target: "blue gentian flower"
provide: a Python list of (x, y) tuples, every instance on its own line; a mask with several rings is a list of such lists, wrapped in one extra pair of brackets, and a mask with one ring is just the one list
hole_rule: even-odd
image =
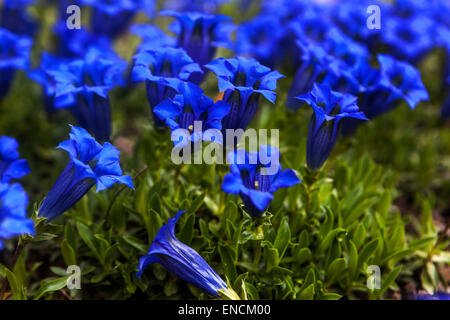
[(18, 35), (27, 36), (32, 36), (37, 29), (38, 25), (36, 21), (28, 14), (27, 9), (28, 6), (34, 4), (35, 0), (4, 0), (3, 2), (1, 14), (1, 22), (0, 26)]
[(356, 103), (357, 97), (350, 94), (342, 94), (331, 90), (329, 86), (318, 84), (314, 84), (312, 91), (296, 98), (311, 106), (314, 112), (310, 121), (309, 125), (307, 141), (307, 165), (312, 170), (317, 170), (321, 168), (329, 156), (335, 145), (339, 136), (342, 122), (342, 120), (348, 117), (363, 120), (368, 120), (362, 111), (361, 113)]
[(56, 98), (70, 94), (74, 96), (76, 101), (72, 107), (72, 111), (77, 119), (79, 125), (91, 132), (100, 141), (106, 141), (110, 139), (111, 131), (111, 117), (110, 104), (108, 96), (109, 91), (113, 88), (124, 83), (122, 75), (126, 67), (126, 63), (114, 54), (106, 51), (101, 48), (91, 47), (82, 59), (74, 59), (57, 70), (46, 71), (53, 76), (56, 86)]
[(282, 24), (276, 16), (270, 15), (259, 15), (254, 18), (239, 25), (239, 26), (236, 32), (236, 37), (235, 52), (241, 55), (250, 55), (255, 58), (263, 64), (271, 68), (279, 67), (284, 57), (283, 48), (280, 44), (286, 32)]
[(81, 0), (82, 4), (93, 7), (93, 11), (91, 21), (91, 27), (94, 34), (101, 35), (105, 35), (114, 38), (127, 29), (128, 26), (138, 11), (143, 10), (149, 17), (153, 16), (155, 8), (155, 4), (154, 0), (118, 0), (114, 1), (106, 0)]
[(140, 278), (146, 267), (152, 263), (158, 263), (175, 275), (181, 279), (203, 290), (212, 296), (218, 298), (222, 294), (235, 299), (240, 299), (237, 295), (220, 277), (196, 251), (178, 240), (175, 235), (175, 227), (178, 220), (185, 211), (179, 211), (176, 216), (170, 219), (167, 224), (161, 227), (153, 241), (147, 254), (140, 258), (138, 268), (137, 277)]
[(97, 47), (109, 52), (113, 50), (111, 40), (108, 36), (93, 34), (83, 27), (79, 29), (68, 29), (66, 25), (66, 21), (62, 20), (57, 22), (52, 29), (54, 34), (57, 36), (57, 46), (56, 55), (60, 57), (69, 58), (78, 58), (84, 56), (90, 47)]
[(251, 152), (241, 149), (229, 152), (227, 156), (227, 162), (231, 163), (230, 168), (230, 172), (224, 178), (222, 189), (225, 193), (239, 194), (245, 206), (247, 212), (254, 217), (260, 217), (269, 206), (274, 196), (272, 195), (280, 188), (285, 188), (293, 186), (301, 182), (293, 170), (291, 169), (282, 170), (279, 160), (279, 150), (272, 146), (261, 146), (259, 152)]
[[(169, 126), (172, 132), (178, 129), (185, 129), (190, 135), (190, 139), (181, 137), (181, 141), (174, 141), (176, 147), (183, 147), (189, 140), (193, 143), (203, 140), (203, 132), (210, 129), (216, 129), (219, 133), (222, 128), (222, 120), (230, 111), (231, 107), (225, 102), (220, 100), (215, 103), (212, 99), (204, 95), (201, 88), (192, 83), (185, 82), (180, 84), (179, 93), (172, 99), (165, 100), (155, 107), (154, 113)], [(201, 123), (200, 127), (196, 128), (195, 123), (196, 121)], [(221, 143), (224, 141), (213, 141), (217, 143)]]
[(0, 136), (0, 183), (8, 183), (13, 180), (21, 178), (30, 172), (30, 170), (27, 161), (24, 159), (19, 159), (18, 144), (16, 140), (10, 137), (4, 136)]
[(33, 235), (35, 234), (34, 227), (34, 222), (30, 219), (27, 218), (26, 209), (28, 202), (28, 197), (21, 185), (17, 183), (9, 184), (0, 182), (0, 251), (3, 247), (3, 243), (2, 240), (5, 240), (15, 236), (26, 234)]
[(312, 90), (314, 83), (321, 78), (328, 76), (339, 78), (342, 67), (343, 61), (331, 55), (326, 52), (323, 45), (312, 42), (299, 40), (297, 43), (300, 48), (302, 53), (301, 58), (301, 64), (294, 77), (290, 88), (288, 94), (286, 105), (290, 110), (297, 110), (302, 104), (296, 97), (301, 94), (304, 94)]
[(380, 33), (382, 43), (388, 47), (390, 54), (401, 60), (404, 60), (414, 64), (418, 62), (422, 58), (433, 48), (433, 40), (431, 35), (435, 25), (430, 18), (421, 16), (404, 19), (389, 15), (384, 24), (383, 32)]
[(170, 36), (165, 33), (155, 25), (147, 24), (135, 24), (130, 27), (130, 31), (134, 34), (142, 39), (142, 41), (137, 48), (137, 52), (156, 49), (160, 47), (168, 46), (172, 46), (172, 47), (176, 45), (176, 39)]
[[(172, 26), (173, 30), (178, 36), (178, 41), (177, 46), (183, 48), (191, 58), (202, 66), (211, 61), (215, 55), (217, 47), (232, 48), (229, 40), (233, 25), (228, 22), (232, 19), (224, 15), (212, 15), (195, 12), (190, 12), (180, 13), (168, 10), (161, 11), (161, 15), (171, 16), (177, 19)], [(203, 80), (204, 76), (198, 74), (190, 80), (198, 85)]]
[(29, 64), (29, 60), (32, 43), (31, 38), (19, 36), (5, 29), (0, 28), (0, 71), (1, 75), (0, 80), (0, 99), (4, 97), (8, 92), (15, 73), (16, 68), (24, 70), (28, 68)]
[(223, 101), (227, 102), (231, 107), (231, 111), (222, 121), (222, 130), (224, 133), (226, 129), (241, 129), (245, 130), (255, 114), (259, 105), (258, 100), (261, 95), (273, 104), (276, 98), (276, 92), (275, 94), (277, 80), (284, 76), (277, 71), (273, 71), (269, 68), (261, 64), (253, 58), (237, 57), (230, 59), (219, 58), (204, 66), (214, 73), (217, 77), (220, 92), (224, 92)]
[(54, 70), (63, 69), (68, 62), (68, 59), (57, 58), (45, 52), (41, 56), (40, 66), (36, 69), (28, 71), (28, 76), (33, 80), (42, 86), (45, 110), (50, 114), (54, 113), (56, 110), (69, 107), (75, 103), (75, 97), (71, 94), (63, 95), (55, 98), (56, 90), (56, 83), (53, 77), (49, 73), (50, 70)]
[[(414, 109), (417, 104), (421, 101), (425, 101), (429, 99), (428, 93), (421, 79), (421, 76), (419, 71), (409, 63), (397, 60), (387, 55), (380, 55), (377, 56), (381, 67), (381, 76), (380, 85), (387, 87), (391, 87), (396, 98), (405, 100), (411, 109)], [(382, 112), (392, 109), (395, 105), (388, 105), (381, 109)]]
[(439, 291), (433, 295), (425, 294), (417, 294), (414, 299), (417, 300), (450, 300), (450, 294), (442, 291)]
[(134, 66), (132, 72), (133, 81), (146, 81), (147, 93), (149, 103), (152, 110), (153, 117), (156, 127), (164, 126), (165, 122), (159, 119), (154, 113), (154, 108), (161, 102), (174, 96), (178, 90), (180, 83), (191, 78), (195, 74), (203, 72), (199, 65), (190, 58), (182, 48), (161, 47), (150, 50), (142, 51), (135, 55), (134, 60)]
[(111, 187), (116, 183), (120, 183), (134, 189), (134, 187), (130, 176), (122, 175), (122, 170), (119, 163), (119, 150), (106, 141), (102, 146), (83, 128), (72, 126), (71, 128), (70, 139), (61, 143), (58, 148), (68, 152), (70, 161), (44, 200), (38, 211), (39, 216), (52, 220), (71, 208), (95, 185), (97, 185), (96, 190), (98, 192)]

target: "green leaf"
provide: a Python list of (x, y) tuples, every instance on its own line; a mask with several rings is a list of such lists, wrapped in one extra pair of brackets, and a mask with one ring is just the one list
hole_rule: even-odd
[(61, 251), (64, 261), (65, 262), (67, 266), (74, 265), (76, 265), (76, 255), (74, 250), (67, 239), (64, 239), (61, 246)]
[(137, 249), (140, 254), (146, 254), (148, 249), (148, 245), (141, 240), (135, 237), (128, 235), (126, 235), (121, 238), (124, 240), (124, 241), (136, 249)]
[(284, 216), (278, 229), (277, 235), (274, 243), (274, 247), (278, 250), (280, 260), (283, 256), (289, 244), (291, 236), (291, 234), (289, 226), (289, 220), (287, 216)]
[(376, 250), (378, 246), (378, 239), (374, 239), (368, 243), (363, 248), (359, 254), (358, 261), (358, 269), (360, 269), (364, 263), (368, 261), (368, 260)]
[(49, 292), (53, 292), (62, 289), (67, 286), (67, 281), (70, 276), (54, 279), (46, 279), (41, 281), (41, 284), (39, 290), (38, 290), (34, 299), (36, 300), (40, 299), (43, 295)]
[(27, 298), (25, 293), (25, 289), (20, 283), (13, 272), (12, 272), (6, 267), (0, 264), (0, 274), (1, 274), (7, 278), (14, 300), (26, 300)]
[(312, 284), (310, 285), (299, 293), (296, 298), (298, 300), (313, 300), (315, 292), (314, 284)]
[(385, 278), (382, 282), (381, 289), (377, 296), (378, 297), (382, 297), (387, 290), (394, 282), (400, 273), (402, 269), (402, 266), (397, 266), (399, 267), (394, 268)]
[(236, 266), (234, 258), (234, 250), (232, 249), (228, 246), (220, 244), (218, 248), (224, 270), (227, 277), (231, 282), (234, 282), (237, 276)]
[(345, 270), (347, 266), (347, 261), (343, 258), (338, 258), (332, 262), (328, 268), (327, 275), (327, 284), (329, 285), (333, 284), (338, 276)]

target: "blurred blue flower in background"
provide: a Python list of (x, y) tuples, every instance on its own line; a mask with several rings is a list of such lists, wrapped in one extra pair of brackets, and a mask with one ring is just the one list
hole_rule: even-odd
[(100, 141), (106, 141), (110, 139), (111, 131), (111, 117), (110, 104), (108, 96), (109, 91), (115, 87), (124, 83), (123, 74), (126, 68), (126, 62), (117, 57), (115, 53), (106, 51), (102, 48), (90, 47), (85, 56), (81, 59), (74, 59), (67, 64), (63, 64), (56, 70), (49, 70), (47, 71), (53, 78), (56, 84), (56, 92), (55, 97), (58, 98), (69, 95), (73, 95), (77, 101), (70, 107), (77, 120), (79, 125), (93, 134)]
[(0, 28), (0, 99), (4, 97), (8, 92), (15, 74), (15, 69), (20, 69), (24, 70), (28, 68), (29, 64), (30, 54), (32, 43), (31, 38), (19, 36), (3, 28)]
[(317, 170), (321, 168), (331, 153), (336, 143), (340, 133), (342, 120), (349, 117), (362, 120), (368, 120), (362, 111), (361, 113), (356, 103), (357, 97), (350, 94), (342, 94), (331, 90), (329, 86), (320, 84), (314, 84), (312, 91), (296, 98), (311, 106), (314, 112), (309, 124), (307, 142), (307, 153), (306, 155), (308, 168), (312, 170)]
[(427, 294), (417, 294), (414, 299), (415, 300), (450, 300), (450, 294), (442, 291), (439, 291), (433, 295)]
[(261, 64), (253, 58), (237, 57), (232, 59), (219, 58), (204, 66), (214, 73), (218, 80), (219, 91), (224, 93), (223, 100), (231, 106), (231, 111), (222, 121), (222, 129), (224, 133), (226, 129), (241, 129), (245, 130), (255, 114), (259, 105), (258, 100), (261, 95), (273, 104), (276, 98), (276, 91), (277, 80), (283, 77), (278, 71), (273, 71), (269, 68)]
[[(230, 106), (225, 102), (220, 100), (215, 103), (212, 99), (204, 95), (201, 88), (192, 83), (186, 82), (180, 84), (179, 93), (172, 99), (165, 100), (155, 107), (154, 112), (160, 119), (165, 121), (166, 125), (173, 131), (179, 129), (185, 129), (189, 131), (190, 135), (190, 139), (184, 139), (181, 136), (181, 141), (174, 141), (176, 147), (183, 147), (187, 141), (195, 142), (203, 140), (203, 132), (209, 129), (215, 129), (219, 131), (222, 129), (221, 121), (230, 112)], [(194, 131), (194, 121), (202, 122), (198, 132)], [(213, 141), (219, 143), (223, 143), (223, 141)]]
[(0, 251), (4, 245), (2, 241), (15, 236), (26, 234), (33, 235), (35, 234), (34, 227), (34, 223), (31, 219), (27, 218), (26, 209), (28, 202), (28, 197), (21, 185), (17, 183), (14, 183), (10, 185), (6, 183), (0, 182)]
[[(171, 26), (172, 30), (178, 37), (177, 46), (183, 48), (191, 58), (201, 66), (211, 61), (215, 55), (217, 47), (232, 48), (230, 40), (230, 33), (234, 27), (229, 21), (232, 19), (224, 15), (215, 15), (205, 14), (198, 12), (191, 12), (179, 13), (174, 11), (166, 10), (160, 13), (160, 15), (173, 17), (177, 19)], [(198, 74), (189, 80), (197, 84), (203, 81), (204, 75)]]
[(1, 20), (0, 27), (7, 29), (14, 33), (18, 35), (23, 35), (32, 36), (38, 28), (38, 24), (36, 21), (27, 11), (28, 6), (34, 4), (35, 0), (4, 0), (1, 12)]
[(48, 114), (53, 114), (56, 110), (69, 107), (75, 103), (75, 98), (71, 93), (57, 97), (55, 97), (56, 93), (56, 82), (48, 71), (53, 70), (63, 69), (70, 60), (55, 57), (45, 52), (42, 52), (40, 66), (36, 69), (28, 71), (28, 76), (34, 81), (38, 83), (42, 86), (44, 105)]
[[(279, 150), (272, 146), (261, 146), (259, 152), (248, 152), (242, 148), (228, 153), (226, 162), (231, 163), (230, 168), (230, 172), (224, 178), (222, 186), (222, 190), (227, 193), (235, 194), (239, 194), (245, 206), (248, 213), (254, 217), (260, 217), (268, 207), (273, 198), (273, 194), (280, 188), (285, 188), (293, 186), (301, 182), (293, 170), (291, 169), (282, 170), (279, 160)], [(267, 168), (272, 168), (273, 173)]]
[(13, 138), (5, 136), (0, 136), (0, 183), (8, 183), (13, 180), (21, 178), (30, 172), (30, 169), (26, 160), (24, 159), (19, 159), (18, 145), (17, 141)]
[(38, 216), (52, 220), (71, 208), (95, 185), (97, 185), (96, 190), (98, 192), (109, 188), (115, 184), (120, 183), (134, 189), (133, 183), (131, 177), (127, 175), (122, 175), (122, 171), (119, 161), (119, 150), (106, 141), (102, 146), (83, 128), (72, 126), (71, 128), (70, 139), (61, 143), (58, 148), (68, 152), (70, 161), (49, 192), (38, 210)]
[(145, 81), (146, 83), (148, 100), (151, 108), (154, 121), (156, 127), (162, 127), (166, 123), (154, 114), (154, 109), (158, 104), (167, 99), (172, 98), (178, 91), (179, 85), (192, 77), (192, 75), (197, 73), (201, 74), (203, 72), (199, 65), (190, 58), (183, 49), (179, 48), (163, 47), (141, 51), (134, 56), (134, 64), (132, 72), (132, 79), (134, 82), (139, 81)]
[(181, 279), (203, 290), (214, 297), (219, 298), (221, 293), (231, 298), (239, 298), (236, 293), (232, 290), (196, 251), (178, 240), (175, 235), (175, 227), (178, 220), (185, 211), (179, 211), (175, 217), (169, 219), (168, 223), (160, 228), (152, 243), (147, 255), (140, 258), (138, 268), (137, 277), (140, 278), (146, 267), (152, 263), (159, 263), (169, 271)]
[(113, 51), (111, 39), (107, 36), (94, 34), (83, 27), (79, 29), (68, 29), (66, 25), (66, 21), (60, 20), (52, 28), (53, 33), (57, 36), (57, 46), (55, 53), (58, 57), (71, 58), (77, 58), (85, 55), (89, 47), (95, 46), (99, 48), (102, 48), (106, 51)]
[(137, 12), (141, 11), (145, 12), (148, 17), (152, 17), (155, 12), (155, 0), (118, 0), (114, 1), (106, 0), (79, 0), (83, 5), (87, 5), (93, 7), (93, 12), (91, 18), (91, 29), (94, 34), (108, 36), (112, 38), (116, 37), (126, 30), (133, 19)]
[(141, 38), (141, 42), (138, 46), (136, 50), (137, 52), (156, 49), (160, 47), (171, 46), (176, 46), (176, 40), (175, 38), (164, 33), (161, 29), (154, 25), (150, 24), (135, 24), (130, 27), (130, 31), (137, 36)]
[(194, 11), (212, 14), (217, 12), (218, 8), (222, 5), (231, 1), (229, 0), (207, 0), (209, 1), (201, 0), (168, 0), (164, 2), (164, 9), (176, 11)]

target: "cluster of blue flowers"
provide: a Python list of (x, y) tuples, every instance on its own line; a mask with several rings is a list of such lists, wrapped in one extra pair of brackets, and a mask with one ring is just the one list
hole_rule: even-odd
[[(158, 15), (154, 0), (128, 0), (112, 1), (84, 0), (59, 2), (59, 19), (52, 29), (58, 44), (53, 51), (41, 53), (39, 67), (30, 68), (30, 53), (37, 24), (26, 8), (35, 1), (6, 1), (2, 6), (0, 32), (0, 98), (7, 94), (16, 69), (26, 70), (30, 78), (42, 86), (44, 104), (49, 114), (68, 107), (76, 119), (79, 127), (73, 126), (68, 140), (58, 146), (69, 153), (70, 161), (39, 208), (38, 215), (51, 220), (66, 212), (96, 184), (98, 192), (120, 182), (133, 189), (132, 178), (123, 175), (119, 163), (119, 151), (109, 143), (112, 135), (111, 112), (109, 92), (117, 87), (129, 85), (125, 72), (130, 71), (131, 82), (145, 82), (154, 127), (193, 131), (194, 121), (202, 121), (201, 133), (191, 133), (191, 143), (209, 140), (202, 133), (211, 128), (219, 131), (247, 129), (264, 99), (272, 103), (276, 100), (277, 81), (284, 77), (276, 68), (293, 79), (287, 95), (286, 107), (294, 112), (306, 104), (313, 108), (307, 139), (307, 165), (310, 170), (318, 170), (323, 166), (337, 142), (340, 134), (351, 134), (363, 123), (395, 108), (404, 100), (412, 109), (429, 97), (416, 66), (433, 48), (442, 48), (450, 58), (450, 5), (444, 0), (425, 4), (420, 1), (398, 0), (394, 2), (362, 1), (336, 1), (321, 3), (305, 0), (261, 1), (259, 14), (235, 27), (230, 17), (217, 13), (217, 9), (226, 1), (169, 1)], [(259, 152), (228, 154), (230, 173), (225, 176), (222, 188), (224, 192), (240, 195), (247, 213), (259, 218), (268, 209), (277, 189), (293, 186), (301, 182), (292, 169), (281, 170), (279, 150), (271, 146), (261, 146)], [(139, 277), (149, 263), (158, 262), (176, 275), (215, 296), (233, 294), (226, 284), (196, 252), (176, 239), (173, 231), (181, 212), (161, 228), (148, 253), (139, 263)], [(33, 233), (33, 225), (26, 217), (26, 196), (19, 184), (9, 183), (28, 172), (28, 167), (18, 157), (15, 141), (2, 137), (0, 141), (0, 239), (23, 233)], [(118, 56), (113, 47), (113, 41), (128, 30), (142, 39), (130, 64)], [(66, 9), (69, 4), (76, 4), (90, 9), (89, 25), (71, 31), (65, 26)], [(142, 12), (150, 18), (169, 19), (172, 36), (150, 24), (132, 25), (134, 17)], [(201, 86), (209, 72), (215, 75), (222, 98), (215, 102), (203, 92)], [(382, 11), (382, 31), (366, 27), (367, 7), (375, 3)], [(443, 84), (447, 98), (442, 111), (442, 117), (450, 117), (450, 59), (448, 58)], [(232, 58), (216, 57), (219, 47), (232, 51)], [(265, 174), (265, 168), (277, 164), (276, 173)], [(267, 155), (274, 155), (272, 164), (264, 160)], [(247, 1), (242, 1), (242, 9), (248, 6)]]
[(4, 136), (0, 136), (0, 251), (3, 247), (3, 240), (24, 234), (34, 235), (34, 222), (27, 217), (26, 211), (28, 203), (28, 197), (21, 184), (14, 181), (27, 175), (30, 171), (27, 161), (19, 158), (18, 145), (17, 141), (10, 137)]

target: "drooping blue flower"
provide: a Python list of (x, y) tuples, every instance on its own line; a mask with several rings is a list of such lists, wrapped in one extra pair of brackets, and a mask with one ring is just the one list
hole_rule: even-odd
[(17, 141), (13, 138), (5, 136), (0, 136), (0, 183), (8, 183), (15, 179), (20, 179), (31, 171), (30, 170), (27, 161), (24, 159), (19, 159), (18, 145)]
[[(211, 61), (215, 55), (217, 47), (232, 48), (229, 40), (233, 25), (228, 22), (232, 19), (224, 15), (211, 15), (198, 12), (188, 12), (182, 13), (166, 10), (161, 12), (161, 15), (171, 16), (177, 19), (172, 26), (173, 31), (177, 34), (178, 38), (177, 42), (177, 46), (183, 48), (192, 59), (201, 66)], [(190, 80), (198, 85), (203, 80), (204, 76), (198, 74)]]
[(3, 28), (0, 28), (0, 99), (4, 97), (8, 92), (15, 73), (15, 69), (26, 69), (29, 65), (30, 52), (32, 44), (31, 38), (19, 36)]
[(230, 297), (240, 299), (234, 291), (233, 291), (196, 251), (178, 240), (175, 235), (175, 227), (178, 220), (185, 211), (179, 211), (176, 216), (170, 219), (167, 224), (161, 227), (153, 241), (147, 254), (140, 258), (138, 268), (137, 277), (140, 278), (146, 267), (152, 263), (159, 263), (169, 271), (181, 279), (203, 290), (214, 297), (219, 298), (221, 293)]
[(253, 58), (237, 57), (229, 59), (219, 58), (204, 66), (216, 75), (220, 92), (224, 92), (223, 100), (231, 106), (231, 111), (222, 121), (222, 130), (224, 133), (226, 129), (241, 129), (245, 130), (255, 114), (258, 108), (259, 97), (262, 96), (273, 104), (276, 98), (276, 86), (277, 80), (284, 76), (277, 71), (273, 71), (269, 68), (261, 64)]
[(450, 294), (442, 291), (439, 291), (433, 295), (427, 294), (417, 294), (414, 299), (415, 300), (450, 300)]
[(28, 71), (28, 76), (33, 80), (42, 86), (44, 104), (46, 111), (50, 114), (54, 113), (56, 110), (69, 107), (75, 103), (75, 97), (71, 94), (63, 95), (55, 98), (56, 90), (56, 84), (53, 77), (49, 73), (49, 71), (54, 70), (63, 69), (67, 64), (69, 60), (55, 57), (45, 52), (41, 56), (40, 66), (36, 69)]
[(170, 36), (165, 33), (155, 25), (147, 24), (135, 24), (130, 27), (130, 31), (134, 34), (142, 39), (142, 41), (137, 48), (137, 52), (156, 49), (160, 47), (168, 46), (172, 47), (176, 45), (176, 39)]
[(0, 182), (0, 251), (3, 247), (3, 243), (2, 241), (13, 237), (25, 234), (34, 235), (34, 223), (31, 219), (27, 218), (26, 209), (28, 202), (28, 197), (21, 185), (17, 183), (9, 184)]
[(350, 94), (343, 94), (331, 90), (329, 86), (318, 84), (314, 84), (312, 91), (297, 98), (311, 106), (314, 112), (310, 121), (309, 125), (307, 141), (307, 165), (312, 170), (317, 170), (321, 168), (331, 153), (336, 143), (340, 133), (342, 120), (348, 117), (363, 120), (368, 120), (362, 111), (361, 113), (356, 103), (358, 98)]
[(96, 190), (98, 192), (109, 188), (115, 184), (120, 183), (134, 189), (131, 177), (127, 175), (122, 175), (122, 170), (119, 163), (119, 156), (120, 152), (111, 143), (105, 142), (102, 146), (83, 128), (72, 126), (71, 128), (70, 139), (61, 143), (58, 148), (68, 152), (70, 159), (69, 163), (59, 177), (39, 208), (38, 213), (39, 216), (52, 220), (71, 208), (95, 185), (97, 185)]
[(166, 123), (154, 114), (154, 109), (158, 104), (167, 99), (174, 97), (181, 83), (188, 80), (195, 74), (203, 72), (199, 65), (190, 58), (183, 49), (179, 48), (163, 47), (142, 51), (134, 56), (134, 64), (132, 72), (132, 77), (133, 81), (146, 81), (147, 94), (153, 117), (156, 127), (162, 127)]
[(68, 95), (73, 95), (76, 100), (71, 109), (77, 119), (79, 125), (93, 134), (100, 141), (106, 141), (110, 139), (111, 131), (111, 116), (110, 105), (108, 94), (111, 89), (119, 85), (123, 84), (123, 73), (126, 68), (126, 62), (117, 57), (114, 53), (105, 51), (102, 48), (90, 47), (85, 56), (81, 59), (74, 59), (57, 70), (53, 70), (47, 71), (53, 78), (56, 84), (56, 98)]
[(18, 35), (27, 36), (31, 37), (36, 30), (39, 25), (27, 11), (27, 7), (35, 2), (34, 0), (4, 0), (1, 12), (1, 22), (0, 26)]
[(335, 78), (339, 78), (342, 67), (343, 61), (336, 57), (327, 53), (323, 45), (317, 43), (306, 41), (306, 42), (298, 40), (297, 43), (300, 48), (302, 53), (301, 58), (301, 64), (294, 77), (290, 88), (286, 102), (287, 107), (292, 110), (297, 110), (302, 104), (296, 97), (301, 94), (304, 94), (312, 90), (314, 83), (321, 78), (328, 76)]
[(269, 206), (273, 198), (273, 194), (280, 188), (285, 188), (293, 186), (301, 182), (293, 170), (289, 169), (282, 170), (279, 160), (279, 150), (272, 146), (261, 146), (259, 152), (251, 152), (241, 149), (229, 152), (227, 156), (227, 160), (230, 164), (230, 172), (224, 178), (222, 189), (225, 193), (239, 194), (245, 206), (248, 213), (254, 217), (260, 217)]
[[(222, 120), (230, 111), (231, 107), (225, 102), (220, 100), (215, 103), (212, 99), (204, 95), (202, 89), (193, 83), (185, 82), (180, 84), (177, 95), (172, 99), (165, 100), (155, 107), (154, 113), (169, 126), (172, 132), (179, 129), (184, 129), (189, 134), (188, 138), (181, 135), (181, 141), (174, 141), (176, 147), (183, 147), (190, 141), (193, 143), (203, 140), (203, 134), (206, 130), (213, 129), (220, 131), (222, 128)], [(223, 143), (223, 141), (213, 141), (217, 143)], [(198, 129), (195, 121), (199, 124)]]
[(91, 19), (91, 26), (92, 32), (98, 35), (105, 35), (113, 38), (119, 35), (126, 30), (137, 12), (142, 10), (150, 17), (154, 16), (155, 6), (155, 0), (118, 0), (114, 1), (106, 0), (81, 0), (82, 4), (93, 7), (93, 11)]

